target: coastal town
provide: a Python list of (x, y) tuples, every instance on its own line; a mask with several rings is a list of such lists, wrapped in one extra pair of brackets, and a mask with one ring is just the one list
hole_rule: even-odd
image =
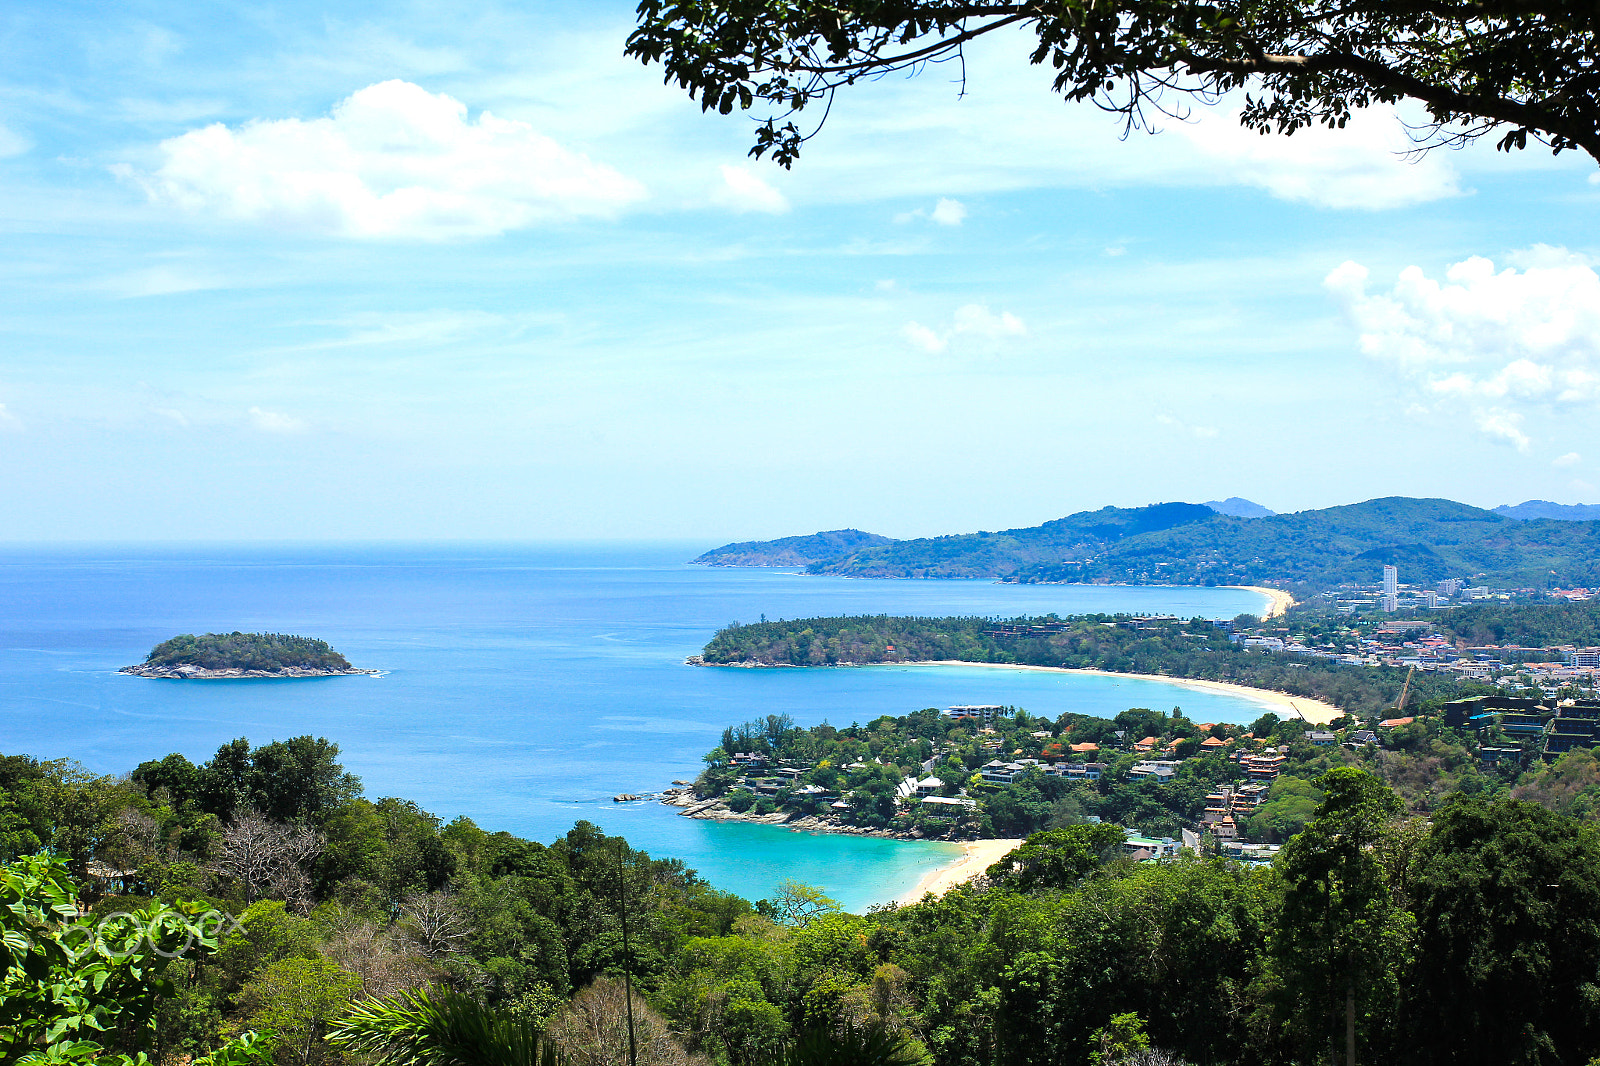
[(1406, 779), (1415, 777), (1420, 752), (1446, 756), (1455, 770), (1414, 790), (1417, 804), (1435, 803), (1451, 784), (1463, 788), (1463, 775), (1509, 782), (1547, 767), (1567, 752), (1600, 741), (1600, 700), (1480, 695), (1446, 703), (1431, 714), (1410, 713), (1364, 719), (1343, 716), (1323, 725), (1267, 712), (1249, 726), (1191, 721), (1176, 706), (1169, 713), (1134, 707), (1109, 719), (1070, 714), (1051, 721), (1005, 705), (959, 705), (842, 728), (802, 729), (787, 721), (754, 722), (724, 731), (724, 744), (705, 755), (706, 769), (695, 782), (671, 789), (662, 799), (693, 818), (762, 822), (801, 830), (943, 840), (1020, 839), (1040, 830), (1068, 824), (1110, 822), (1126, 827), (1126, 853), (1135, 859), (1161, 859), (1186, 851), (1229, 856), (1247, 862), (1270, 861), (1278, 846), (1300, 829), (1315, 807), (1311, 782), (1334, 767), (1357, 766), (1394, 780), (1404, 794)]
[[(1475, 641), (1448, 633), (1440, 623), (1446, 612), (1469, 604), (1583, 604), (1600, 594), (1600, 590), (1585, 587), (1544, 589), (1471, 586), (1456, 577), (1424, 587), (1399, 583), (1398, 567), (1384, 565), (1381, 584), (1370, 586), (1345, 585), (1327, 591), (1283, 621), (1263, 620), (1265, 624), (1236, 626), (1227, 622), (1231, 640), (1245, 648), (1356, 666), (1385, 667), (1437, 674), (1463, 681), (1491, 685), (1507, 692), (1543, 692), (1547, 690), (1571, 690), (1570, 695), (1593, 696), (1600, 664), (1600, 647), (1564, 642), (1529, 646), (1514, 642)], [(1321, 621), (1331, 606), (1341, 623), (1309, 626), (1307, 617)]]

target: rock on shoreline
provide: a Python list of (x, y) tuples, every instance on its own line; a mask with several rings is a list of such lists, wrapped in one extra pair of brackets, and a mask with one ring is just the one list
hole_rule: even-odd
[(743, 822), (781, 826), (795, 831), (854, 835), (906, 840), (950, 840), (954, 838), (927, 837), (918, 832), (898, 832), (886, 829), (870, 829), (847, 825), (810, 815), (800, 815), (780, 810), (764, 815), (756, 814), (753, 809), (744, 813), (734, 811), (722, 798), (702, 799), (696, 796), (692, 788), (677, 788), (663, 792), (660, 803), (681, 808), (680, 816), (704, 820)]
[(274, 671), (233, 667), (217, 669), (209, 669), (192, 664), (154, 665), (146, 663), (122, 668), (118, 673), (157, 679), (190, 679), (207, 680), (211, 679), (300, 678), (352, 675), (375, 675), (381, 672), (373, 669), (352, 668), (341, 670), (307, 667), (287, 667)]

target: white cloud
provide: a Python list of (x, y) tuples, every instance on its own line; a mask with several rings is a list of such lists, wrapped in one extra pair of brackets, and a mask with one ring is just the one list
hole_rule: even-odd
[(723, 181), (713, 194), (713, 201), (740, 213), (756, 212), (774, 214), (783, 213), (789, 211), (789, 204), (784, 195), (745, 167), (723, 165), (719, 167)]
[(1025, 335), (1027, 331), (1022, 320), (1007, 310), (995, 315), (986, 305), (966, 304), (955, 310), (949, 325), (941, 329), (930, 328), (914, 321), (906, 323), (901, 334), (916, 347), (931, 354), (946, 351), (956, 339), (965, 338), (991, 349), (1003, 340)]
[(930, 215), (931, 220), (938, 224), (948, 226), (959, 226), (967, 216), (968, 212), (965, 206), (959, 201), (947, 198), (940, 198)]
[(4, 403), (0, 403), (0, 431), (13, 432), (21, 431), (23, 427), (22, 421), (9, 411)]
[(991, 339), (1024, 335), (1027, 331), (1022, 321), (1010, 312), (994, 315), (985, 305), (970, 304), (959, 307), (954, 316), (953, 331), (958, 334), (968, 334)]
[(911, 320), (903, 327), (902, 334), (913, 346), (931, 354), (936, 354), (945, 350), (948, 345), (947, 336)]
[(302, 421), (284, 413), (267, 410), (257, 407), (250, 407), (249, 414), (253, 425), (263, 432), (288, 434), (302, 432), (306, 427)]
[(1520, 413), (1491, 410), (1478, 415), (1478, 427), (1492, 438), (1512, 445), (1519, 451), (1526, 453), (1530, 449), (1531, 439), (1519, 429), (1524, 418)]
[(1428, 394), (1467, 407), (1485, 433), (1525, 451), (1532, 441), (1521, 428), (1525, 411), (1592, 405), (1600, 400), (1600, 277), (1584, 258), (1558, 248), (1539, 245), (1508, 258), (1523, 267), (1497, 271), (1489, 259), (1473, 257), (1448, 267), (1441, 282), (1428, 277), (1419, 266), (1405, 268), (1389, 292), (1368, 292), (1369, 270), (1349, 261), (1327, 274), (1325, 285), (1356, 326), (1362, 351), (1418, 385)]
[(1559, 468), (1565, 468), (1574, 466), (1581, 462), (1581, 455), (1576, 452), (1569, 452), (1552, 460), (1552, 465)]
[(1435, 152), (1407, 160), (1405, 155), (1413, 146), (1398, 116), (1386, 108), (1356, 111), (1344, 128), (1331, 130), (1320, 126), (1303, 129), (1290, 136), (1263, 136), (1238, 124), (1238, 111), (1201, 109), (1191, 122), (1175, 124), (1173, 132), (1178, 132), (1236, 182), (1259, 187), (1282, 199), (1334, 208), (1385, 209), (1407, 206), (1461, 194), (1458, 176), (1445, 155)]
[(116, 172), (142, 182), (152, 198), (198, 214), (352, 238), (445, 239), (482, 236), (580, 217), (609, 217), (646, 195), (642, 186), (613, 169), (566, 148), (522, 122), (497, 118), (485, 110), (471, 121), (464, 103), (404, 81), (392, 80), (366, 87), (337, 104), (327, 118), (253, 121), (233, 129), (219, 123), (161, 142), (165, 162), (152, 174), (142, 175), (123, 165)]

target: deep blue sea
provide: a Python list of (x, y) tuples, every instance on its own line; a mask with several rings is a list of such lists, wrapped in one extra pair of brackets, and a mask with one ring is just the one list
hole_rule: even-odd
[[(683, 664), (722, 626), (735, 621), (860, 613), (1005, 616), (1123, 611), (1226, 617), (1262, 608), (1262, 597), (1242, 590), (1114, 586), (1015, 586), (982, 581), (866, 581), (686, 565), (704, 544), (594, 545), (0, 549), (0, 753), (75, 758), (96, 772), (119, 773), (175, 750), (201, 762), (235, 736), (257, 743), (311, 732), (334, 740), (370, 795), (408, 797), (446, 820), (464, 814), (482, 826), (549, 842), (585, 818), (659, 856), (679, 856), (718, 886), (758, 899), (785, 876), (821, 885), (853, 910), (894, 898), (957, 853), (952, 845), (795, 833), (774, 827), (697, 822), (655, 803), (614, 805), (615, 793), (653, 791), (695, 775), (725, 724), (785, 711), (802, 724), (850, 722), (961, 703), (1007, 703), (1052, 716), (1071, 710), (1108, 716), (1131, 706), (1181, 707), (1196, 720), (1249, 721), (1262, 711), (1256, 702), (1149, 681), (971, 667), (877, 667), (803, 671), (692, 668)], [(177, 682), (118, 675), (158, 642), (181, 632), (282, 631), (326, 639), (358, 666), (382, 669), (382, 677)]]

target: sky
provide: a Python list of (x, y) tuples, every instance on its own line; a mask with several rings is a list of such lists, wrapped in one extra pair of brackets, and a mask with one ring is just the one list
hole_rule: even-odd
[(1055, 96), (1018, 35), (979, 43), (969, 52), (964, 87), (947, 66), (846, 91), (791, 172), (747, 156), (757, 114), (711, 115), (622, 52), (634, 6), (602, 0), (579, 3), (20, 3), (0, 12), (7, 61), (0, 69), (0, 495), (0, 541), (757, 539), (852, 526), (901, 538), (1029, 525), (1083, 509), (1241, 496), (1285, 512), (1393, 495), (1445, 497), (1473, 504), (1600, 501), (1600, 170), (1588, 157), (1474, 147), (1408, 158), (1401, 114), (1365, 111), (1346, 129), (1264, 138), (1239, 128), (1229, 101), (1126, 139), (1114, 117)]

